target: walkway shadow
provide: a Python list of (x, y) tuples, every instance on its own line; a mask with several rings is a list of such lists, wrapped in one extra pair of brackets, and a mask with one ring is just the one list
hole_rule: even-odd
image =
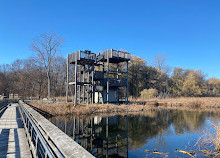
[(23, 124), (21, 118), (20, 112), (17, 106), (16, 108), (16, 119), (18, 126), (18, 128), (23, 128)]
[(8, 107), (7, 107), (2, 111), (0, 113), (0, 118), (1, 118), (3, 114), (6, 110)]
[(7, 156), (8, 146), (8, 142), (10, 129), (2, 129), (0, 136), (0, 157), (6, 157)]
[(21, 154), (20, 156), (20, 152), (19, 139), (17, 129), (14, 129), (14, 133), (15, 147), (15, 156), (16, 158), (20, 158)]

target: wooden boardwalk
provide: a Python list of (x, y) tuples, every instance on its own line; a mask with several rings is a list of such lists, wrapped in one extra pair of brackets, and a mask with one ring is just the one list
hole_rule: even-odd
[(28, 143), (20, 116), (20, 114), (17, 106), (19, 105), (17, 104), (12, 104), (11, 106), (7, 106), (7, 108), (5, 110), (0, 113), (0, 158), (6, 158), (4, 157), (13, 158), (30, 158), (32, 157), (30, 151)]

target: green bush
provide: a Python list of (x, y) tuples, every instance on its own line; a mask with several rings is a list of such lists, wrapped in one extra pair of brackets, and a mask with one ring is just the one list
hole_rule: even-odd
[(159, 92), (155, 89), (144, 89), (141, 93), (141, 99), (148, 99), (157, 97), (158, 93)]

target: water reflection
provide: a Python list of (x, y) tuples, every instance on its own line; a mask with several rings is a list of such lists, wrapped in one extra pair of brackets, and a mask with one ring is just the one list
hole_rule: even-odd
[[(71, 137), (87, 150), (97, 157), (126, 157), (130, 156), (129, 153), (132, 154), (132, 157), (142, 157), (147, 155), (144, 152), (144, 147), (147, 147), (148, 141), (152, 141), (153, 138), (156, 138), (156, 142), (154, 142), (154, 148), (161, 149), (169, 152), (173, 149), (168, 145), (169, 143), (167, 139), (164, 139), (165, 136), (181, 135), (194, 132), (199, 132), (203, 130), (205, 125), (205, 121), (210, 118), (213, 119), (219, 119), (220, 115), (217, 113), (208, 112), (188, 111), (156, 111), (152, 112), (148, 112), (141, 115), (136, 115), (122, 116), (118, 115), (116, 116), (92, 116), (83, 117), (71, 116), (57, 116), (49, 119), (54, 124)], [(173, 142), (176, 143), (176, 148), (178, 148), (178, 140)], [(187, 145), (187, 138), (184, 143)]]

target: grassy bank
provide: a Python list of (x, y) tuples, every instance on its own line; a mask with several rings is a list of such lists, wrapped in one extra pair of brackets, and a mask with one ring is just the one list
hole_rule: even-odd
[[(137, 103), (126, 105), (120, 104), (122, 105), (108, 104), (99, 104), (81, 105), (73, 106), (73, 103), (66, 103), (63, 101), (61, 101), (53, 103), (46, 103), (42, 101), (34, 101), (30, 103), (30, 104), (47, 112), (54, 115), (74, 114), (83, 115), (88, 115), (100, 113), (115, 113), (140, 112), (156, 110), (161, 109), (177, 109), (198, 110), (210, 110), (219, 111), (220, 113), (220, 98), (210, 98), (206, 97), (202, 98), (197, 98), (191, 97), (193, 98), (180, 98), (158, 99), (148, 99), (145, 105), (140, 105)], [(142, 101), (140, 100), (130, 100), (133, 101)]]
[(158, 105), (161, 106), (171, 108), (187, 108), (192, 109), (190, 108), (197, 109), (204, 109), (202, 110), (209, 109), (220, 109), (220, 97), (216, 98), (218, 97), (183, 97), (181, 98), (177, 98), (159, 99), (151, 99), (148, 101), (156, 101), (160, 104)]
[(28, 103), (51, 114), (55, 115), (74, 114), (72, 113), (79, 115), (90, 115), (100, 113), (115, 113), (134, 112), (145, 111), (152, 110), (156, 109), (155, 104), (152, 105), (152, 103), (145, 105), (139, 106), (141, 105), (133, 104), (127, 105), (103, 104), (99, 104), (79, 105), (75, 106), (71, 103), (60, 102), (50, 103), (45, 103), (42, 101), (34, 101), (30, 103)]

